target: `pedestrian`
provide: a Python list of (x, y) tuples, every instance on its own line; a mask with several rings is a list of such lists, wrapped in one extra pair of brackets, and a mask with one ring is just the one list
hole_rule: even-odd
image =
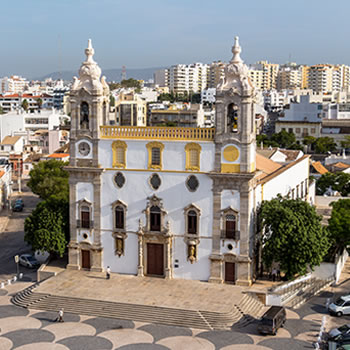
[(273, 268), (272, 271), (272, 279), (274, 283), (276, 280), (277, 275), (277, 271), (276, 268)]
[(106, 273), (106, 279), (110, 279), (110, 275), (111, 271), (109, 266), (107, 266)]
[(58, 318), (57, 316), (56, 322), (64, 322), (63, 317), (64, 313), (64, 309), (62, 308), (61, 308), (58, 313)]

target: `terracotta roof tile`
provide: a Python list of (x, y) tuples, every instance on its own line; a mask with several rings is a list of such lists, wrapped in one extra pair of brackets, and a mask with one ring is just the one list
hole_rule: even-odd
[(321, 163), (321, 162), (318, 161), (316, 162), (311, 163), (312, 166), (316, 171), (317, 172), (322, 175), (329, 172)]

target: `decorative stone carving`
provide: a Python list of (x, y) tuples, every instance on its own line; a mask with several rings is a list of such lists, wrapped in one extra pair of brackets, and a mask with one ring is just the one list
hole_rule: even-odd
[(92, 46), (91, 39), (88, 39), (88, 47), (85, 49), (86, 59), (82, 64), (79, 71), (79, 80), (76, 76), (73, 79), (72, 91), (77, 90), (84, 89), (89, 92), (94, 90), (100, 93), (109, 94), (109, 88), (105, 80), (105, 76), (100, 79), (101, 75), (101, 70), (97, 63), (93, 60), (94, 50)]
[(232, 48), (233, 57), (229, 63), (225, 68), (225, 77), (221, 81), (218, 86), (218, 90), (224, 90), (228, 91), (232, 95), (238, 94), (239, 95), (249, 95), (253, 92), (254, 88), (250, 81), (248, 68), (243, 62), (240, 56), (241, 50), (239, 43), (239, 38), (235, 36), (235, 42)]

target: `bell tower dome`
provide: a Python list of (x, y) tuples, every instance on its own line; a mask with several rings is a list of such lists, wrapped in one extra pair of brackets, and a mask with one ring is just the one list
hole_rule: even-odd
[(240, 56), (241, 50), (239, 43), (239, 38), (235, 36), (235, 42), (232, 48), (233, 57), (225, 68), (224, 77), (219, 84), (217, 88), (216, 99), (216, 132), (215, 139), (216, 147), (215, 170), (224, 173), (250, 173), (255, 171), (256, 133), (255, 127), (254, 96), (254, 88), (250, 80), (248, 67), (244, 63)]
[(104, 76), (101, 79), (101, 70), (97, 63), (93, 60), (94, 51), (91, 40), (89, 39), (87, 48), (85, 49), (86, 59), (82, 64), (79, 70), (79, 78), (74, 77), (70, 93), (71, 115), (71, 122), (70, 139), (71, 143), (70, 156), (70, 164), (76, 167), (78, 158), (82, 158), (84, 165), (98, 166), (98, 158), (97, 145), (100, 134), (100, 126), (109, 124), (108, 111), (109, 113), (109, 89)]

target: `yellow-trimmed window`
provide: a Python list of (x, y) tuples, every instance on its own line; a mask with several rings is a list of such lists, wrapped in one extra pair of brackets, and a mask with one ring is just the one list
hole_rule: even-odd
[(151, 169), (162, 169), (162, 154), (164, 147), (163, 143), (157, 142), (151, 142), (146, 145), (148, 152), (148, 168)]
[(127, 144), (123, 141), (115, 141), (112, 143), (113, 157), (113, 162), (112, 166), (114, 167), (121, 168), (125, 168), (126, 166), (126, 154)]
[(185, 146), (186, 158), (186, 170), (197, 171), (201, 170), (200, 169), (200, 159), (201, 147), (199, 144), (195, 143), (190, 143)]

